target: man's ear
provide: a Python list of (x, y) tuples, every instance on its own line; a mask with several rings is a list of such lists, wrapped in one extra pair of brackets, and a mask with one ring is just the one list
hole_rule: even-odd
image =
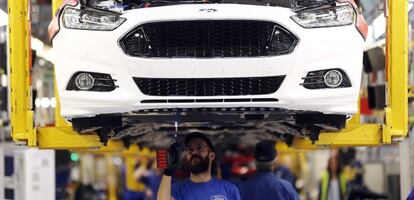
[(210, 152), (209, 156), (210, 160), (214, 160), (216, 156), (217, 155), (213, 152)]

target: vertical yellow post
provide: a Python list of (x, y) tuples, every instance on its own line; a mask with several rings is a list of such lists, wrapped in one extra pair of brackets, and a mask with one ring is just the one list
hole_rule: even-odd
[(30, 77), (31, 59), (30, 36), (29, 0), (8, 0), (9, 28), (9, 42), (10, 80), (11, 129), (12, 137), (15, 142), (23, 142), (30, 146), (36, 146), (36, 131), (33, 124), (33, 118), (31, 88), (31, 75)]
[(109, 154), (105, 155), (105, 156), (107, 167), (108, 174), (107, 179), (107, 180), (108, 200), (117, 200), (117, 188), (116, 171), (114, 164), (112, 160), (112, 156)]
[(361, 105), (361, 99), (362, 98), (358, 97), (358, 112), (353, 115), (351, 119), (347, 120), (346, 125), (346, 127), (354, 127), (359, 126), (361, 125), (360, 121)]
[(123, 152), (124, 161), (126, 170), (125, 173), (125, 179), (126, 189), (135, 192), (143, 192), (145, 188), (145, 185), (141, 182), (135, 179), (134, 174), (136, 165), (139, 157), (140, 151), (138, 146), (137, 145), (133, 145), (129, 147), (129, 149)]
[(405, 0), (388, 0), (388, 7), (389, 15), (387, 21), (387, 52), (388, 58), (387, 62), (388, 70), (388, 97), (389, 101), (386, 110), (386, 126), (383, 133), (383, 142), (388, 143), (392, 142), (392, 137), (403, 137), (407, 135), (408, 127), (408, 105), (407, 101), (408, 95), (408, 13), (407, 15), (408, 7), (408, 2)]

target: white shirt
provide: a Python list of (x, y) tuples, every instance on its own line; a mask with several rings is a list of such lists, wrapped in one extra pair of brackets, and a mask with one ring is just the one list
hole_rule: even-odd
[(329, 183), (329, 189), (327, 197), (327, 200), (340, 200), (340, 191), (338, 179), (331, 179)]

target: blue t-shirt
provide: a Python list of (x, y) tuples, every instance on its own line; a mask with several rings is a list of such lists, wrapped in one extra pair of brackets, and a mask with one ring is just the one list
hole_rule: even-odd
[(275, 176), (279, 178), (285, 180), (290, 183), (291, 183), (293, 187), (295, 183), (295, 177), (289, 169), (290, 168), (288, 168), (284, 166), (278, 166), (274, 172)]
[(236, 186), (233, 184), (224, 180), (221, 180), (213, 178), (210, 181), (202, 183), (195, 183), (188, 179), (178, 183), (172, 185), (172, 197), (176, 200), (240, 200), (240, 194)]
[(240, 193), (241, 191), (241, 196), (243, 200), (299, 200), (298, 196), (292, 185), (288, 182), (284, 180), (277, 178), (273, 173), (269, 171), (270, 172), (259, 172), (252, 177), (247, 181), (239, 185)]
[(152, 200), (156, 200), (157, 198), (158, 188), (160, 184), (161, 180), (161, 176), (157, 175), (155, 171), (154, 170), (150, 170), (149, 173), (142, 177), (141, 180), (146, 186), (150, 188), (153, 194), (153, 196)]
[(414, 200), (414, 188), (413, 188), (410, 193), (408, 197), (407, 196), (407, 200)]

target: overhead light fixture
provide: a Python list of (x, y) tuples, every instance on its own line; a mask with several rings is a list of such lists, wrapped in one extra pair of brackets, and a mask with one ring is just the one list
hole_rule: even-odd
[(6, 74), (2, 74), (1, 77), (1, 86), (3, 87), (7, 87), (8, 83), (7, 75)]

